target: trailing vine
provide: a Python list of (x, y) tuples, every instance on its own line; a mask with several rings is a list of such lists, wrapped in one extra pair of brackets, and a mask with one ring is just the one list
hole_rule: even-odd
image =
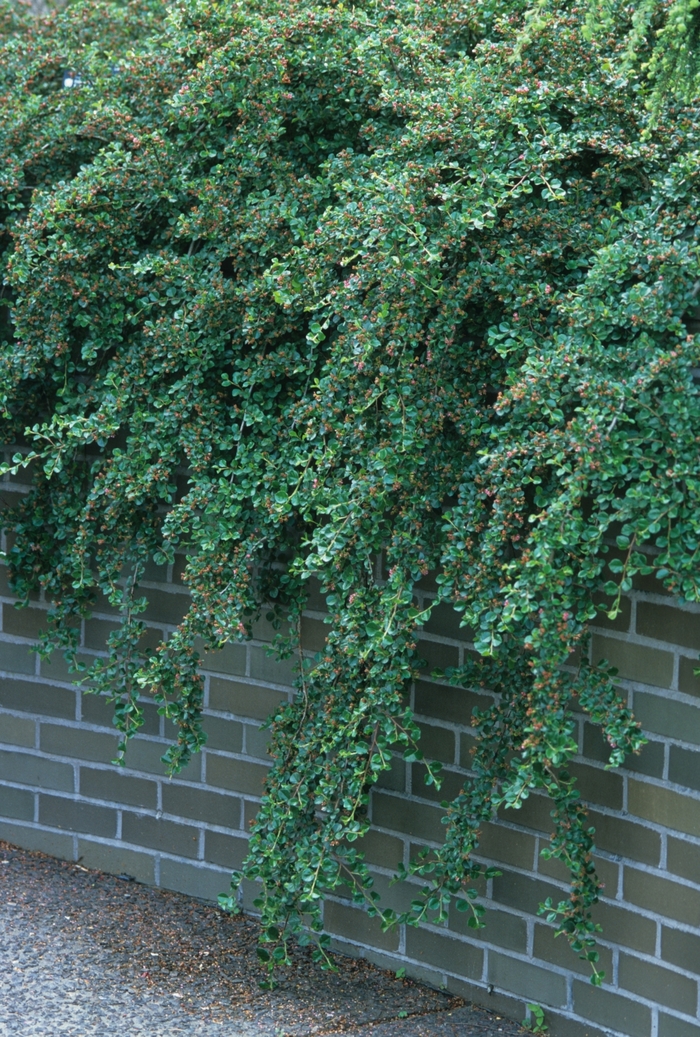
[[(480, 927), (478, 830), (499, 807), (516, 809), (538, 788), (552, 798), (554, 833), (548, 851), (571, 871), (571, 900), (544, 906), (600, 981), (591, 910), (600, 888), (593, 864), (594, 835), (568, 766), (577, 753), (572, 698), (602, 728), (616, 766), (645, 742), (604, 660), (587, 661), (587, 628), (600, 609), (614, 615), (637, 573), (653, 573), (676, 595), (698, 601), (700, 564), (698, 339), (688, 321), (699, 295), (698, 114), (693, 97), (666, 97), (651, 131), (645, 80), (618, 71), (625, 35), (591, 31), (587, 6), (553, 5), (545, 32), (523, 32), (529, 6), (491, 2), (228, 3), (184, 0), (154, 33), (159, 7), (75, 4), (37, 26), (3, 22), (1, 219), (6, 311), (0, 365), (6, 472), (32, 464), (32, 490), (4, 514), (13, 584), (20, 599), (41, 588), (53, 605), (42, 651), (61, 649), (79, 671), (75, 620), (106, 598), (123, 616), (104, 658), (86, 674), (91, 690), (112, 696), (124, 755), (150, 693), (176, 728), (166, 762), (174, 773), (203, 745), (201, 650), (247, 637), (261, 611), (281, 624), (276, 650), (299, 659), (295, 699), (272, 717), (272, 767), (241, 875), (260, 882), (264, 962), (285, 962), (289, 934), (311, 941), (324, 959), (322, 897), (343, 883), (388, 926), (443, 918), (451, 899)], [(494, 706), (474, 716), (477, 740), (470, 777), (446, 812), (445, 843), (416, 859), (407, 871), (426, 880), (410, 911), (397, 915), (378, 902), (362, 852), (372, 786), (396, 753), (420, 759), (419, 733), (405, 695), (419, 668), (418, 637), (435, 604), (417, 608), (414, 590), (429, 572), (437, 573), (438, 599), (460, 610), (476, 650), (446, 680), (495, 692)], [(173, 560), (184, 553), (191, 606), (175, 633), (152, 652), (143, 647), (144, 566)], [(299, 634), (311, 577), (319, 581), (330, 613), (326, 646), (309, 661)], [(57, 76), (65, 66), (81, 72), (81, 88), (61, 89)], [(109, 45), (74, 28), (102, 23)], [(439, 785), (439, 767), (430, 764), (426, 780)]]

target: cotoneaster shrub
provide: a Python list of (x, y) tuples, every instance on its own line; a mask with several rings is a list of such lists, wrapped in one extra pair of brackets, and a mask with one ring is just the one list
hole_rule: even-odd
[[(698, 295), (698, 109), (667, 98), (651, 129), (645, 81), (620, 71), (626, 36), (612, 27), (591, 36), (588, 8), (564, 3), (549, 12), (546, 32), (524, 31), (526, 5), (489, 2), (216, 3), (184, 0), (155, 35), (143, 30), (155, 7), (108, 7), (118, 56), (90, 36), (73, 43), (75, 24), (101, 25), (80, 3), (33, 32), (29, 61), (10, 34), (4, 45), (2, 155), (3, 262), (7, 319), (0, 363), (4, 442), (25, 447), (13, 464), (34, 462), (33, 490), (3, 520), (15, 536), (9, 558), (19, 598), (41, 587), (54, 604), (44, 649), (62, 649), (78, 668), (73, 617), (87, 614), (100, 593), (122, 612), (122, 625), (88, 676), (91, 688), (111, 694), (124, 750), (143, 720), (139, 696), (151, 693), (176, 729), (166, 763), (175, 772), (203, 743), (198, 649), (245, 637), (261, 610), (289, 624), (276, 647), (300, 660), (300, 620), (311, 576), (319, 579), (331, 611), (326, 648), (298, 671), (296, 699), (272, 717), (272, 768), (242, 874), (260, 881), (264, 962), (283, 962), (289, 932), (314, 940), (323, 959), (322, 893), (344, 883), (388, 925), (442, 918), (452, 897), (482, 925), (474, 886), (479, 829), (499, 805), (516, 809), (538, 787), (551, 795), (555, 831), (549, 848), (571, 871), (571, 900), (547, 908), (600, 982), (590, 910), (600, 888), (592, 862), (594, 834), (567, 765), (577, 751), (571, 697), (603, 728), (616, 766), (645, 742), (604, 660), (568, 665), (599, 609), (614, 615), (636, 572), (653, 573), (678, 596), (698, 600), (700, 512), (698, 475), (700, 342), (685, 323)], [(431, 610), (417, 611), (412, 590), (429, 570), (473, 634), (475, 653), (449, 680), (498, 692), (495, 707), (473, 718), (478, 736), (470, 780), (446, 810), (445, 843), (409, 869), (426, 878), (422, 896), (399, 918), (376, 901), (362, 854), (370, 789), (395, 752), (419, 757), (418, 734), (404, 694), (418, 667), (416, 639)], [(170, 560), (185, 550), (192, 607), (175, 633), (152, 654), (140, 648), (145, 597), (138, 587), (147, 560)], [(60, 90), (56, 75), (66, 63), (82, 72), (80, 89)]]

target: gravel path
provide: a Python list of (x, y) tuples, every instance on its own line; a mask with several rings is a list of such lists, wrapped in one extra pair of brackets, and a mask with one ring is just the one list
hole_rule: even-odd
[(309, 960), (308, 952), (297, 950), (292, 967), (282, 972), (278, 987), (270, 993), (259, 989), (261, 974), (256, 955), (257, 925), (253, 918), (224, 916), (215, 906), (181, 895), (157, 890), (35, 853), (17, 849), (0, 842), (0, 1036), (34, 1037), (171, 1037), (447, 1037), (513, 1037), (522, 1032), (515, 1024), (356, 959), (340, 958), (338, 973), (323, 972)]

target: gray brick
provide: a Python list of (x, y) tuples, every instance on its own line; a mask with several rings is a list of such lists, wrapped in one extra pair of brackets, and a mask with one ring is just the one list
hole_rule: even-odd
[(482, 824), (478, 855), (493, 861), (510, 864), (528, 870), (532, 869), (535, 856), (535, 836), (493, 823)]
[(594, 600), (599, 610), (592, 622), (593, 628), (613, 630), (623, 633), (629, 632), (631, 617), (631, 600), (625, 596), (620, 599), (618, 615), (613, 619), (609, 618), (607, 614), (612, 608), (615, 602), (614, 598), (603, 595), (597, 595)]
[(34, 828), (16, 823), (0, 821), (0, 839), (13, 845), (25, 849), (39, 851), (64, 860), (73, 860), (73, 835), (46, 831), (40, 828)]
[(625, 908), (614, 905), (606, 900), (600, 900), (592, 909), (593, 920), (602, 926), (601, 939), (652, 955), (655, 953), (656, 939), (656, 923), (630, 909), (629, 905)]
[(700, 846), (669, 836), (667, 842), (667, 867), (674, 874), (687, 879), (700, 885)]
[(531, 793), (518, 810), (503, 806), (498, 809), (498, 818), (512, 824), (517, 824), (550, 835), (554, 829), (554, 823), (552, 817), (553, 804), (550, 798), (545, 794)]
[(637, 608), (636, 629), (639, 634), (669, 643), (700, 650), (700, 615), (667, 605), (638, 601)]
[(48, 826), (109, 838), (114, 838), (116, 834), (117, 815), (115, 810), (67, 798), (47, 795), (42, 793), (39, 797), (39, 822)]
[(639, 781), (629, 778), (628, 783), (628, 810), (634, 815), (690, 835), (700, 836), (700, 798), (684, 795), (659, 785)]
[[(533, 949), (534, 957), (548, 963), (567, 970), (574, 971), (589, 977), (592, 970), (589, 962), (581, 960), (578, 952), (574, 951), (564, 937), (555, 937), (555, 928), (542, 924), (536, 924), (534, 928), (534, 942)], [(612, 978), (612, 951), (608, 948), (598, 945), (596, 949), (601, 957), (595, 968), (604, 972), (608, 983)]]
[(576, 777), (581, 797), (586, 803), (608, 807), (612, 809), (621, 809), (623, 804), (623, 780), (620, 774), (580, 763), (572, 763), (569, 769), (571, 774)]
[(36, 722), (27, 718), (14, 716), (6, 713), (0, 713), (0, 742), (7, 744), (17, 745), (31, 748), (35, 745), (36, 727)]
[(476, 745), (476, 740), (474, 736), (470, 734), (462, 732), (459, 737), (459, 761), (460, 767), (466, 770), (471, 770), (473, 759), (472, 751)]
[(202, 646), (197, 649), (201, 656), (201, 669), (210, 672), (243, 676), (246, 671), (247, 648), (245, 644), (237, 643), (226, 643), (220, 648), (207, 650)]
[(85, 622), (84, 646), (99, 651), (105, 651), (109, 635), (117, 631), (121, 628), (119, 623), (105, 620), (95, 619), (90, 619)]
[(467, 626), (461, 626), (462, 614), (446, 603), (442, 602), (433, 607), (430, 617), (424, 628), (427, 633), (462, 641), (470, 642), (474, 641), (474, 632)]
[(625, 1034), (634, 1035), (634, 1037), (648, 1037), (651, 1030), (651, 1010), (637, 1001), (605, 989), (597, 988), (581, 980), (573, 980), (574, 1009), (580, 1016)]
[(451, 937), (438, 934), (429, 930), (411, 926), (406, 928), (406, 956), (413, 959), (458, 975), (466, 979), (480, 978), (483, 966), (483, 952), (481, 948)]
[(505, 911), (496, 910), (486, 903), (487, 910), (483, 919), (486, 927), (476, 930), (469, 928), (468, 921), (472, 913), (459, 911), (452, 900), (449, 916), (449, 930), (462, 934), (471, 940), (495, 945), (516, 952), (525, 953), (527, 948), (527, 925), (525, 920), (519, 916)]
[(674, 1017), (661, 1012), (659, 1015), (658, 1030), (658, 1037), (700, 1037), (700, 1026)]
[[(664, 766), (664, 745), (660, 742), (649, 741), (643, 748), (640, 754), (630, 754), (626, 757), (623, 769), (646, 774), (653, 777), (662, 777)], [(586, 723), (584, 727), (584, 733), (583, 754), (589, 759), (608, 764), (611, 750), (603, 736), (600, 727), (591, 723)]]
[(246, 747), (245, 751), (246, 755), (256, 757), (270, 762), (270, 756), (268, 751), (272, 735), (270, 729), (262, 729), (256, 725), (245, 725), (245, 741)]
[(120, 845), (114, 845), (101, 842), (94, 842), (86, 838), (80, 837), (78, 843), (78, 861), (88, 868), (98, 870), (109, 874), (122, 875), (128, 875), (139, 882), (152, 885), (155, 881), (154, 868), (155, 854), (144, 853), (126, 848)]
[(395, 870), (404, 857), (404, 844), (402, 840), (396, 837), (370, 829), (362, 839), (355, 841), (352, 845), (360, 852), (364, 854), (367, 863), (377, 865), (388, 869)]
[(696, 790), (700, 790), (700, 751), (688, 750), (672, 744), (670, 748), (669, 771), (669, 781)]
[(364, 911), (328, 900), (324, 903), (324, 928), (330, 933), (367, 946), (388, 951), (397, 951), (399, 944), (399, 932), (395, 929), (385, 932), (381, 931), (381, 923), (377, 917), (370, 917)]
[[(668, 963), (686, 971), (700, 973), (700, 935), (669, 928), (662, 926), (661, 957)], [(681, 1005), (671, 1005), (681, 1011)]]
[(287, 702), (287, 695), (279, 691), (253, 684), (244, 683), (212, 677), (210, 681), (209, 700), (209, 707), (214, 710), (236, 714), (240, 716), (263, 720), (278, 710), (280, 702)]
[(696, 671), (700, 668), (700, 662), (696, 657), (690, 658), (681, 656), (679, 660), (679, 678), (678, 685), (680, 691), (686, 694), (700, 697), (700, 675), (696, 675)]
[(167, 859), (162, 859), (160, 869), (160, 886), (166, 889), (173, 890), (208, 901), (216, 902), (219, 894), (229, 892), (230, 882), (230, 876), (226, 873), (205, 866), (186, 863)]
[(147, 847), (184, 857), (197, 858), (199, 835), (197, 828), (149, 816), (141, 816), (125, 812), (122, 821), (122, 837), (124, 841), (139, 846)]
[(700, 745), (700, 705), (689, 704), (658, 695), (639, 693), (635, 693), (634, 711), (645, 732), (650, 732)]
[(48, 629), (47, 610), (32, 607), (20, 608), (6, 603), (2, 605), (3, 632), (11, 635), (24, 637), (36, 640), (42, 632)]
[(42, 752), (70, 757), (78, 759), (103, 763), (109, 763), (116, 755), (118, 738), (116, 732), (111, 735), (90, 731), (83, 728), (45, 723), (40, 724), (40, 744)]
[(207, 784), (250, 795), (261, 796), (263, 792), (263, 785), (268, 773), (269, 769), (261, 764), (231, 758), (207, 752)]
[(592, 640), (592, 657), (594, 664), (604, 659), (618, 669), (621, 678), (627, 679), (664, 688), (670, 687), (673, 675), (673, 656), (670, 652), (600, 635), (594, 634)]
[(72, 792), (74, 785), (73, 769), (70, 765), (45, 759), (40, 756), (9, 750), (2, 750), (0, 754), (0, 780), (50, 789)]
[[(54, 651), (49, 659), (40, 659), (40, 674), (43, 679), (52, 682), (56, 681), (66, 683), (74, 686), (83, 676), (82, 672), (72, 671), (62, 652)], [(88, 667), (94, 663), (94, 657), (79, 653), (78, 660), (84, 663)], [(85, 688), (86, 684), (81, 686)]]
[(691, 926), (700, 927), (700, 892), (691, 888), (628, 866), (624, 870), (624, 897), (630, 903), (667, 918), (672, 918)]
[(181, 592), (158, 590), (149, 588), (142, 591), (148, 597), (148, 606), (143, 614), (143, 618), (150, 621), (172, 625), (178, 625), (186, 613), (190, 603), (189, 595)]
[[(620, 869), (620, 863), (596, 855), (593, 862), (598, 876), (608, 897), (615, 897), (619, 885)], [(569, 869), (563, 861), (557, 858), (546, 859), (540, 856), (538, 863), (538, 873), (543, 876), (549, 877), (568, 885), (572, 879)]]
[(35, 674), (36, 656), (27, 644), (19, 643), (0, 639), (0, 670), (7, 672), (13, 672), (29, 674)]
[(258, 798), (253, 801), (246, 799), (244, 801), (244, 827), (246, 831), (248, 831), (252, 823), (257, 816), (260, 805), (260, 798)]
[(457, 667), (459, 663), (459, 650), (455, 647), (421, 638), (417, 645), (417, 655), (422, 661), (421, 670), (428, 674), (435, 670), (443, 671), (449, 668)]
[(648, 1000), (665, 1005), (685, 1014), (695, 1014), (697, 1009), (698, 995), (697, 981), (681, 975), (677, 972), (623, 953), (620, 957), (618, 977), (618, 985)]
[(327, 612), (328, 608), (326, 598), (321, 589), (321, 582), (315, 577), (311, 577), (305, 581), (306, 588), (307, 592), (306, 609), (319, 612)]
[(229, 796), (190, 786), (168, 783), (163, 784), (162, 795), (162, 808), (165, 813), (190, 818), (200, 822), (215, 824), (222, 827), (237, 828), (239, 823), (241, 804), (239, 797)]
[(243, 724), (239, 721), (233, 721), (218, 716), (204, 715), (202, 726), (207, 735), (206, 745), (208, 749), (220, 750), (230, 752), (240, 753), (242, 749), (243, 731)]
[(269, 654), (266, 648), (251, 646), (249, 650), (250, 654), (250, 674), (253, 679), (264, 681), (280, 685), (292, 685), (296, 673), (295, 658), (280, 660)]
[(453, 764), (455, 756), (455, 735), (453, 731), (439, 726), (419, 723), (420, 733), (419, 747), (427, 759), (440, 761), (449, 764)]
[(115, 767), (102, 770), (80, 767), (80, 794), (86, 797), (155, 810), (157, 803), (157, 786), (155, 782), (132, 776)]
[[(83, 722), (107, 728), (114, 732), (114, 703), (110, 702), (106, 696), (97, 695), (84, 691), (81, 695), (81, 715)], [(151, 701), (140, 699), (139, 704), (143, 710), (143, 724), (139, 729), (140, 734), (147, 735), (160, 736), (160, 718), (156, 704)]]
[(0, 706), (15, 711), (69, 719), (75, 719), (76, 711), (76, 692), (72, 689), (63, 688), (17, 679), (7, 678), (0, 681)]
[(595, 827), (595, 844), (599, 849), (651, 865), (658, 865), (661, 852), (661, 839), (659, 834), (644, 826), (616, 816), (604, 815), (595, 811), (589, 811), (590, 823)]
[[(162, 777), (166, 776), (166, 766), (161, 759), (171, 743), (151, 741), (138, 736), (128, 742), (126, 757), (126, 763), (128, 768), (153, 774)], [(201, 756), (197, 753), (192, 756), (188, 765), (176, 775), (179, 781), (199, 781), (201, 776)]]
[(33, 821), (34, 817), (34, 795), (31, 791), (8, 787), (1, 787), (0, 792), (0, 815), (7, 818), (14, 818), (22, 820)]
[(231, 870), (240, 868), (248, 852), (248, 840), (242, 836), (236, 836), (207, 830), (205, 834), (205, 851), (204, 856), (206, 861), (225, 867)]
[[(392, 756), (389, 762), (389, 768), (380, 773), (376, 784), (378, 788), (383, 788), (399, 792), (405, 792), (406, 788), (406, 764), (402, 759)], [(422, 792), (414, 791), (414, 794), (421, 796)]]
[(303, 616), (301, 620), (301, 643), (303, 650), (315, 653), (322, 653), (325, 647), (326, 640), (330, 627), (321, 620)]
[(375, 826), (385, 828), (431, 842), (441, 843), (444, 839), (445, 827), (440, 820), (444, 815), (444, 809), (414, 802), (380, 792), (373, 792), (371, 801), (372, 807), (372, 821)]
[(488, 973), (490, 982), (495, 986), (520, 995), (540, 1004), (556, 1006), (566, 1005), (566, 978), (549, 970), (511, 957), (493, 950), (489, 955)]
[(462, 689), (444, 685), (438, 685), (425, 681), (417, 681), (415, 687), (415, 712), (424, 716), (466, 726), (471, 726), (472, 711), (476, 708), (483, 710), (492, 706), (492, 698)]
[(493, 899), (502, 905), (537, 915), (540, 904), (550, 897), (556, 902), (567, 897), (565, 891), (549, 883), (512, 872), (504, 872), (493, 880)]

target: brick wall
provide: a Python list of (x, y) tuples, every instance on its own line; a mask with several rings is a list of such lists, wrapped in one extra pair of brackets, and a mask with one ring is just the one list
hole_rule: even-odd
[[(618, 666), (624, 689), (651, 742), (623, 771), (606, 772), (604, 744), (597, 730), (580, 716), (577, 775), (596, 827), (599, 871), (606, 887), (596, 915), (604, 928), (600, 949), (607, 978), (602, 990), (591, 987), (582, 963), (536, 913), (540, 901), (567, 895), (564, 868), (538, 856), (551, 830), (548, 801), (537, 794), (484, 829), (481, 852), (503, 872), (483, 890), (492, 904), (485, 929), (474, 935), (457, 912), (446, 926), (382, 933), (375, 920), (340, 896), (327, 900), (324, 920), (339, 950), (371, 959), (522, 1020), (527, 1000), (543, 1004), (553, 1034), (621, 1034), (630, 1037), (700, 1037), (698, 982), (700, 975), (700, 680), (693, 675), (700, 648), (700, 607), (679, 607), (650, 580), (642, 580), (615, 622), (604, 621), (593, 637), (592, 652)], [(0, 567), (0, 839), (210, 900), (227, 888), (230, 868), (240, 865), (268, 763), (265, 734), (258, 726), (280, 700), (290, 695), (290, 665), (274, 661), (265, 651), (272, 632), (263, 620), (252, 641), (205, 656), (208, 746), (177, 779), (166, 780), (160, 758), (169, 743), (164, 723), (152, 703), (145, 704), (145, 725), (128, 750), (129, 767), (119, 772), (110, 763), (117, 745), (108, 705), (74, 687), (60, 657), (44, 663), (31, 651), (47, 607), (40, 599), (21, 611), (14, 608), (4, 568)], [(441, 801), (458, 791), (469, 762), (471, 709), (485, 705), (487, 696), (445, 686), (428, 679), (431, 668), (458, 664), (468, 643), (455, 615), (441, 605), (432, 616), (420, 648), (430, 666), (411, 692), (426, 755), (443, 763), (444, 785), (440, 793), (423, 783), (423, 766), (397, 759), (371, 798), (373, 829), (363, 844), (386, 903), (401, 908), (412, 898), (409, 885), (388, 886), (396, 865), (418, 847), (441, 841)], [(187, 603), (177, 565), (148, 571), (149, 627), (158, 638), (173, 628)], [(80, 629), (84, 657), (99, 655), (114, 618), (100, 611)], [(304, 622), (304, 647), (316, 651), (323, 642), (323, 601), (315, 598)], [(21, 492), (21, 484), (6, 483), (4, 493)]]

